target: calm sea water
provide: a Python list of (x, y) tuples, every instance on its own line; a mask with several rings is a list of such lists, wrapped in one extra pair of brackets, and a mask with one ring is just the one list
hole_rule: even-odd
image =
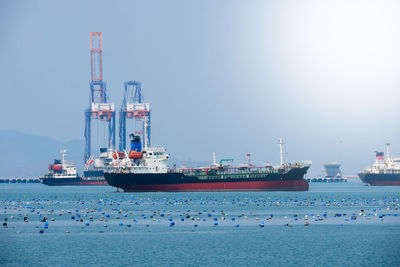
[(113, 266), (133, 265), (144, 266), (217, 266), (223, 265), (248, 266), (400, 266), (400, 187), (365, 187), (359, 182), (353, 181), (340, 184), (311, 184), (309, 192), (194, 193), (117, 193), (114, 188), (107, 186), (94, 186), (48, 187), (40, 184), (26, 185), (0, 185), (0, 266), (74, 266), (78, 265)]

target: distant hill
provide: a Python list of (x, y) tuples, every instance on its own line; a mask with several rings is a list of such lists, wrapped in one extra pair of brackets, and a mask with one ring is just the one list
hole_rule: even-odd
[[(74, 163), (81, 174), (84, 166), (83, 162), (84, 144), (84, 140), (73, 140), (65, 142), (59, 141), (52, 138), (27, 134), (11, 130), (0, 130), (0, 177), (37, 177), (47, 173), (48, 166), (55, 159), (61, 159), (60, 149), (67, 149), (67, 161)], [(187, 167), (198, 167), (208, 165), (208, 162), (200, 162), (184, 161), (172, 158), (168, 161), (170, 166), (176, 165), (177, 169), (183, 165)]]
[(74, 140), (63, 142), (47, 137), (32, 135), (10, 130), (0, 130), (0, 177), (15, 177), (19, 176), (24, 177), (37, 177), (46, 173), (48, 166), (55, 158), (61, 158), (60, 149), (67, 149), (67, 161), (72, 162), (81, 170), (83, 167), (83, 156), (84, 140)]

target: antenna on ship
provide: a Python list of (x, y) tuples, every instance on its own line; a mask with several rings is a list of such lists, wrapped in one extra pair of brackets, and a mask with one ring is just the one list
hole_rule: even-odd
[(249, 153), (246, 154), (248, 161), (248, 166), (251, 166), (251, 154)]
[(279, 139), (278, 145), (279, 143), (280, 147), (280, 164), (282, 167), (283, 163), (283, 144), (285, 144), (283, 140), (284, 139)]

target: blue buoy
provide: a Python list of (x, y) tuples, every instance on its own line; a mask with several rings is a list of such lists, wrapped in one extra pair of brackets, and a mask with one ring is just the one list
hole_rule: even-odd
[(75, 216), (71, 216), (71, 219), (75, 219)]
[(121, 222), (118, 224), (121, 226), (123, 226), (123, 223)]
[(89, 222), (86, 222), (85, 225), (88, 226), (89, 226)]
[(217, 221), (218, 219), (219, 218), (214, 218), (214, 221)]
[(214, 222), (214, 226), (217, 226), (218, 224), (218, 222)]
[(237, 223), (235, 227), (239, 227), (239, 223), (238, 225)]
[(197, 223), (196, 225), (195, 223), (194, 227), (198, 227)]
[(44, 233), (44, 230), (40, 230), (39, 233), (42, 234)]
[(184, 221), (184, 218), (181, 218), (181, 221)]
[(127, 227), (131, 227), (131, 224), (127, 224)]
[(104, 223), (103, 227), (107, 227), (109, 225), (105, 224)]
[(264, 222), (262, 220), (259, 224), (260, 227), (264, 227)]
[(176, 224), (173, 222), (174, 221), (170, 222), (170, 227), (172, 227)]

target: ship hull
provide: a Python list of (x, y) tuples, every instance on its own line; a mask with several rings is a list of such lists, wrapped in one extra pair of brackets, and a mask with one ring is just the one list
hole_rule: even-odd
[(400, 174), (378, 174), (364, 173), (360, 173), (358, 174), (362, 182), (374, 186), (400, 186)]
[(219, 176), (211, 175), (207, 177), (202, 177), (194, 175), (186, 175), (182, 173), (169, 173), (147, 174), (121, 173), (105, 173), (104, 175), (107, 182), (112, 186), (123, 189), (126, 192), (176, 192), (199, 191), (306, 191), (310, 188), (308, 182), (303, 179), (308, 167), (302, 168), (295, 168), (284, 174), (274, 173), (260, 175), (263, 177), (251, 178), (253, 174), (249, 174), (249, 178), (229, 178), (229, 175), (223, 174)]
[(76, 177), (78, 178), (44, 178), (42, 179), (42, 183), (49, 186), (77, 186), (75, 185), (83, 186), (88, 185), (86, 186), (93, 185), (108, 185), (108, 184), (105, 180), (101, 179), (91, 180), (86, 180), (80, 177)]

